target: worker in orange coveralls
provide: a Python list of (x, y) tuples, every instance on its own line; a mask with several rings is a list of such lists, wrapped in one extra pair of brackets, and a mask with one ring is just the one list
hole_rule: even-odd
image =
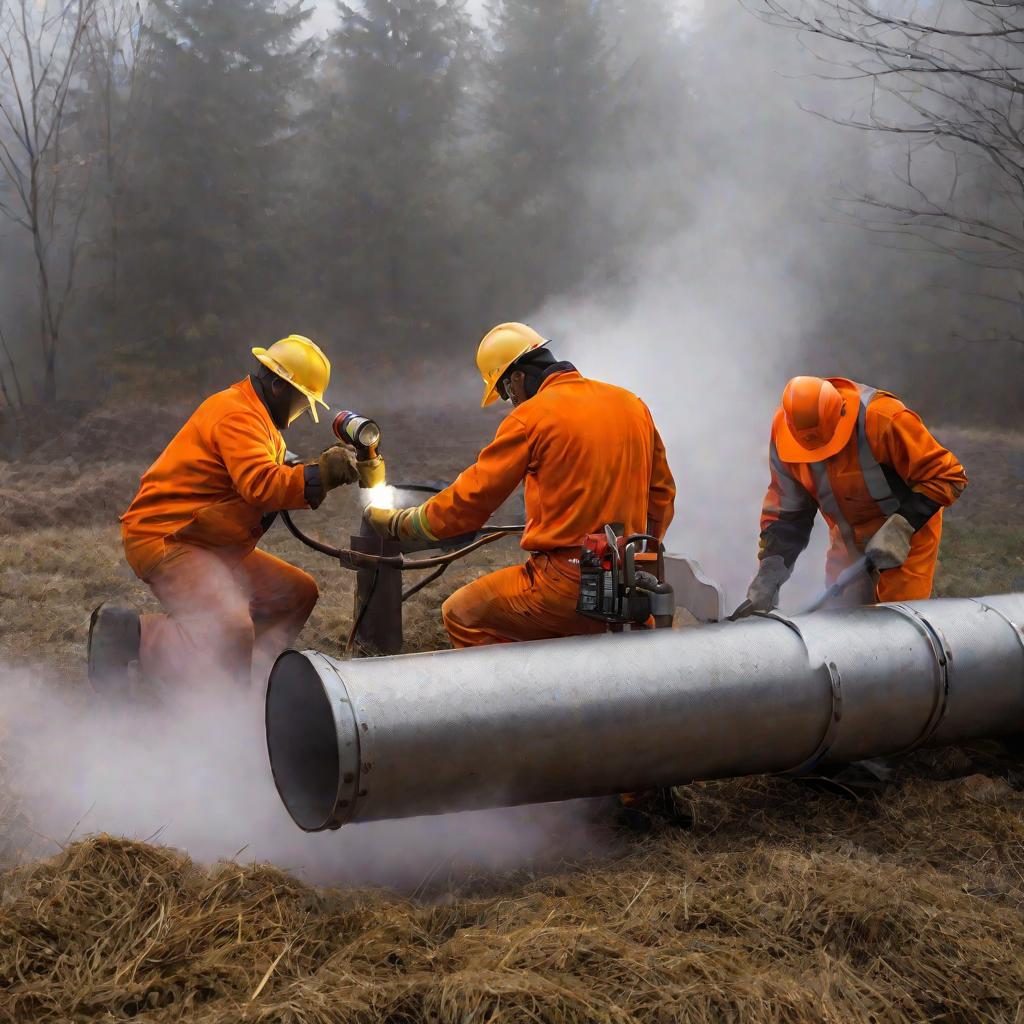
[(318, 599), (317, 585), (307, 573), (255, 547), (279, 510), (316, 508), (329, 490), (358, 479), (355, 451), (346, 445), (332, 446), (310, 465), (286, 465), (282, 431), (309, 409), (315, 420), (330, 378), (330, 363), (317, 344), (295, 334), (267, 348), (252, 349), (261, 366), (248, 377), (205, 400), (142, 478), (140, 489), (121, 520), (126, 559), (136, 575), (150, 586), (165, 612), (138, 616), (134, 611), (102, 605), (94, 612), (90, 635), (90, 674), (99, 689), (123, 687), (128, 664), (137, 657), (143, 678), (180, 687), (227, 682), (244, 686), (265, 680), (275, 657), (296, 638)]
[(442, 606), (443, 621), (455, 648), (604, 632), (604, 624), (576, 613), (579, 587), (578, 559), (583, 538), (610, 523), (623, 523), (627, 534), (646, 532), (663, 538), (674, 514), (675, 487), (661, 439), (645, 404), (627, 390), (584, 378), (571, 363), (557, 361), (540, 335), (525, 324), (507, 323), (490, 330), (480, 344), (476, 362), (484, 381), (483, 407), (501, 398), (514, 406), (490, 443), (452, 485), (418, 507), (396, 511), (369, 507), (365, 517), (380, 534), (403, 541), (426, 543), (478, 530), (524, 479), (527, 524), (521, 546), (531, 553), (527, 563), (493, 572), (456, 591)]
[(942, 509), (956, 501), (968, 483), (962, 464), (931, 435), (919, 417), (892, 394), (841, 378), (800, 377), (789, 380), (772, 424), (770, 448), (771, 481), (761, 511), (760, 569), (748, 590), (751, 611), (767, 611), (777, 606), (779, 589), (790, 576), (796, 559), (808, 544), (817, 510), (821, 511), (831, 531), (826, 574), (830, 586), (845, 568), (867, 554), (872, 571), (860, 593), (848, 591), (848, 604), (927, 599), (931, 593), (942, 527)]

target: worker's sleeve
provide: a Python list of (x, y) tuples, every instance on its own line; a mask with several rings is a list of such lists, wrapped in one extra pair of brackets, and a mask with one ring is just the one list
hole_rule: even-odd
[(301, 465), (288, 466), (277, 463), (273, 449), (268, 444), (265, 427), (258, 416), (245, 413), (235, 413), (222, 419), (214, 429), (213, 440), (239, 494), (247, 504), (265, 511), (306, 508), (308, 504), (305, 496), (306, 482), (305, 468)]
[(655, 427), (652, 466), (648, 503), (648, 532), (663, 540), (674, 517), (676, 490), (675, 482), (668, 463), (665, 446)]
[(903, 407), (890, 416), (882, 414), (869, 421), (869, 440), (878, 462), (891, 466), (912, 491), (901, 503), (900, 512), (916, 529), (920, 529), (940, 507), (952, 505), (967, 486), (967, 475), (959, 460), (930, 434), (920, 417), (911, 410)]
[(816, 500), (792, 474), (779, 457), (773, 442), (770, 451), (771, 480), (762, 506), (759, 560), (775, 555), (781, 557), (790, 569), (809, 542), (818, 508)]
[(475, 464), (461, 473), (454, 483), (424, 504), (423, 511), (429, 530), (438, 538), (453, 537), (479, 529), (523, 480), (529, 463), (530, 453), (527, 432), (520, 420), (513, 413), (503, 421), (494, 439), (480, 454)]

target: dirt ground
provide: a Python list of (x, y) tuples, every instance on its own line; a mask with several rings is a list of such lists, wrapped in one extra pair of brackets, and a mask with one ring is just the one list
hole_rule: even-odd
[[(414, 893), (313, 889), (271, 866), (196, 865), (174, 850), (102, 836), (74, 842), (48, 860), (11, 865), (0, 877), (0, 1021), (196, 1021), (583, 1022), (1024, 1021), (1024, 772), (1001, 744), (917, 754), (900, 765), (897, 781), (880, 795), (855, 802), (774, 777), (710, 783), (678, 791), (693, 823), (686, 829), (658, 822), (644, 834), (610, 830), (599, 859), (432, 881)], [(149, 597), (121, 561), (115, 522), (152, 455), (176, 428), (185, 410), (146, 410), (146, 432), (126, 438), (117, 415), (101, 412), (61, 426), (20, 461), (0, 465), (0, 666), (42, 669), (86, 700), (83, 654), (89, 611), (102, 598), (120, 598), (143, 605)], [(951, 429), (939, 433), (967, 464), (973, 485), (949, 518), (937, 588), (940, 594), (974, 595), (1024, 588), (1024, 439)], [(384, 423), (394, 451), (407, 453), (391, 465), (392, 479), (444, 480), (471, 458), (494, 424), (468, 420), (461, 445), (432, 442), (453, 432), (397, 414)], [(296, 543), (278, 524), (264, 546), (316, 573), (324, 596), (299, 643), (335, 653), (351, 622), (352, 577)], [(407, 650), (445, 646), (437, 605), (451, 589), (491, 566), (519, 560), (518, 549), (504, 541), (473, 557), (407, 605)], [(306, 514), (303, 522), (326, 540), (343, 542), (356, 524), (356, 496), (334, 494), (329, 516)], [(2, 832), (19, 810), (0, 786), (0, 855), (14, 856)], [(296, 439), (296, 450), (313, 450), (313, 434)]]

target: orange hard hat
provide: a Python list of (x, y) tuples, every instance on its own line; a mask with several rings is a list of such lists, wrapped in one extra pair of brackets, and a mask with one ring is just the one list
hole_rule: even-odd
[(803, 463), (818, 462), (836, 455), (850, 441), (856, 422), (856, 386), (850, 381), (840, 378), (827, 379), (809, 376), (797, 376), (788, 382), (783, 393), (781, 406), (776, 414), (773, 426), (773, 435), (779, 456), (785, 462)]

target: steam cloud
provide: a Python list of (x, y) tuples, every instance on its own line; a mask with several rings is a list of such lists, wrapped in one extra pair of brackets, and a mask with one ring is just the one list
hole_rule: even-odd
[(336, 833), (304, 834), (292, 823), (275, 791), (266, 754), (261, 702), (235, 695), (183, 694), (163, 707), (124, 709), (97, 703), (76, 707), (59, 689), (24, 672), (9, 671), (0, 676), (0, 727), (9, 777), (4, 781), (34, 831), (53, 845), (100, 831), (179, 847), (203, 863), (224, 859), (272, 862), (317, 883), (386, 884), (412, 891), (476, 869), (508, 869), (530, 861), (592, 853), (601, 846), (597, 834), (587, 823), (578, 803), (349, 826)]
[[(625, 287), (611, 294), (596, 287), (552, 300), (538, 310), (505, 310), (500, 318), (527, 320), (555, 340), (557, 355), (574, 360), (584, 374), (628, 387), (647, 401), (664, 436), (680, 493), (668, 547), (699, 559), (709, 573), (727, 586), (729, 604), (737, 604), (755, 567), (758, 513), (768, 478), (766, 449), (771, 415), (787, 377), (799, 372), (852, 376), (895, 388), (902, 382), (875, 379), (854, 347), (827, 356), (822, 325), (871, 298), (884, 308), (889, 296), (871, 290), (884, 278), (884, 258), (848, 228), (825, 223), (828, 198), (853, 153), (862, 169), (871, 161), (861, 137), (799, 111), (796, 96), (807, 102), (806, 83), (782, 79), (775, 70), (800, 54), (794, 40), (735, 9), (700, 32), (701, 98), (692, 123), (662, 125), (663, 131), (686, 131), (718, 152), (692, 221), (680, 235), (651, 244)], [(36, 830), (58, 839), (101, 830), (178, 845), (202, 860), (236, 856), (271, 861), (319, 881), (384, 882), (410, 887), (450, 866), (509, 867), (555, 847), (561, 855), (592, 850), (597, 840), (573, 807), (523, 809), (348, 828), (311, 837), (297, 831), (276, 796), (267, 761), (259, 708), (225, 697), (159, 710), (125, 712), (69, 706), (55, 688), (13, 671), (0, 685), (4, 730), (20, 747), (13, 784)], [(412, 375), (402, 382), (401, 394), (410, 404), (475, 406), (480, 383), (472, 378), (471, 339), (466, 339), (466, 373), (446, 364), (441, 380)], [(682, 172), (678, 166), (638, 167), (635, 179), (589, 183), (604, 203), (616, 204), (624, 191), (647, 189), (655, 196)], [(824, 540), (820, 529), (784, 593), (784, 608), (794, 609), (822, 585)], [(871, 282), (850, 285), (846, 271), (853, 262), (875, 261)], [(394, 398), (394, 383), (376, 384), (371, 372), (364, 395)]]

